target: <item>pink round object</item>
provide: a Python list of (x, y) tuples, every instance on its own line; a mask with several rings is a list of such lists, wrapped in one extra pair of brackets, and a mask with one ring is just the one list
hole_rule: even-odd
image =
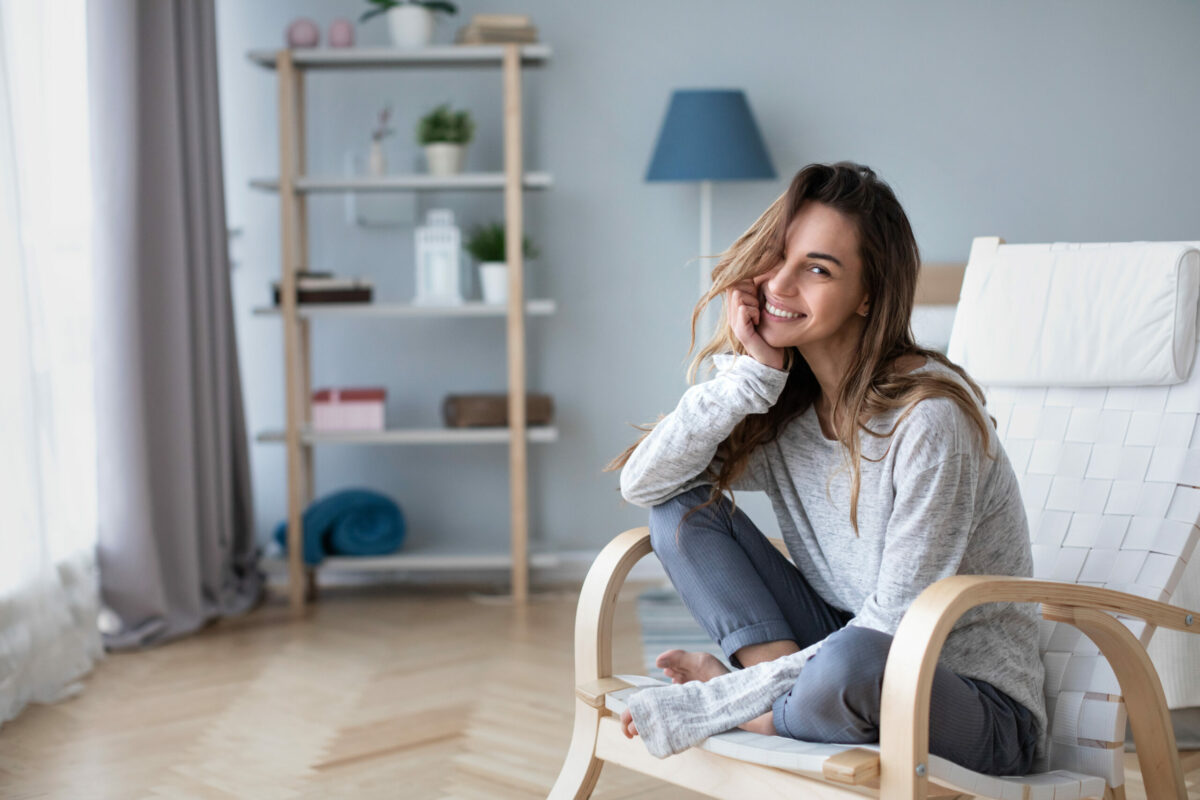
[(289, 47), (314, 47), (318, 45), (320, 36), (320, 29), (313, 20), (306, 18), (298, 18), (289, 24), (286, 33), (286, 42)]
[(328, 42), (330, 47), (350, 47), (354, 45), (354, 28), (351, 22), (343, 18), (339, 18), (331, 21), (328, 32)]

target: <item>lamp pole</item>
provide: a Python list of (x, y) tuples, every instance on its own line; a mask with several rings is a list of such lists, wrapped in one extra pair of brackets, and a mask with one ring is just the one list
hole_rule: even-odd
[[(700, 185), (700, 257), (699, 261), (700, 283), (700, 298), (712, 287), (711, 274), (711, 266), (707, 258), (711, 253), (712, 185), (711, 180), (701, 180)], [(715, 329), (715, 324), (712, 319), (713, 310), (707, 307), (698, 321), (697, 339), (698, 343), (704, 343), (711, 337)]]

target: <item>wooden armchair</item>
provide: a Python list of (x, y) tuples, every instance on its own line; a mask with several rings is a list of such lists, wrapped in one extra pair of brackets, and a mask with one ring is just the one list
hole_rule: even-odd
[[(612, 675), (611, 631), (615, 602), (630, 568), (651, 550), (648, 527), (634, 528), (618, 535), (599, 553), (583, 584), (575, 622), (576, 713), (572, 742), (550, 798), (589, 798), (604, 763), (609, 761), (718, 798), (987, 797), (1006, 799), (1124, 798), (1123, 758), (1126, 720), (1131, 727), (1148, 799), (1186, 798), (1183, 770), (1159, 677), (1145, 648), (1157, 626), (1200, 633), (1200, 614), (1167, 603), (1197, 547), (1200, 513), (1200, 374), (1194, 367), (1194, 347), (1186, 380), (1156, 385), (990, 385), (957, 358), (984, 387), (996, 428), (1021, 483), (1034, 554), (1034, 578), (961, 574), (931, 584), (910, 607), (896, 632), (884, 675), (880, 742), (871, 746), (812, 743), (735, 729), (715, 735), (689, 750), (660, 760), (649, 754), (640, 738), (625, 739), (618, 722), (629, 694), (662, 681), (642, 675)], [(1040, 650), (1044, 661), (1049, 754), (1028, 776), (994, 776), (977, 773), (928, 753), (929, 702), (934, 667), (950, 629), (967, 609), (988, 602), (1040, 602)], [(976, 238), (964, 282), (963, 300), (1004, 250), (1001, 239)], [(1015, 245), (1013, 257), (1033, 257), (1063, 245)], [(1200, 283), (1200, 251), (1185, 265), (1190, 279)], [(965, 334), (956, 322), (950, 355)], [(1189, 295), (1191, 321), (1195, 332), (1196, 297)]]

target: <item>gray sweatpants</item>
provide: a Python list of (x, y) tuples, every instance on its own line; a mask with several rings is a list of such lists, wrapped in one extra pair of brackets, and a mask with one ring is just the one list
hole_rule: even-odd
[[(746, 645), (789, 639), (802, 648), (828, 637), (827, 641), (805, 665), (793, 688), (773, 704), (773, 721), (778, 735), (811, 742), (855, 743), (878, 742), (882, 678), (892, 635), (859, 626), (844, 627), (854, 614), (828, 604), (793, 565), (768, 540), (739, 507), (735, 512), (724, 495), (710, 506), (689, 516), (675, 535), (684, 513), (706, 501), (710, 486), (699, 486), (650, 509), (651, 545), (685, 605), (737, 669), (743, 668), (733, 653)], [(978, 772), (997, 775), (1022, 775), (1031, 769), (1036, 741), (1035, 721), (1028, 709), (989, 683), (958, 675), (939, 663), (933, 678), (930, 715), (930, 752)]]

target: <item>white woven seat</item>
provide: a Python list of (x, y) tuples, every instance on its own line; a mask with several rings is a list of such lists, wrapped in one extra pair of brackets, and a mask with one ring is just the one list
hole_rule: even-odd
[[(1169, 603), (1198, 544), (1200, 512), (1200, 370), (1192, 369), (1186, 381), (1167, 385), (1127, 386), (1018, 386), (981, 384), (1002, 442), (1019, 480), (1030, 529), (1035, 578), (1107, 588)], [(1040, 623), (1040, 646), (1046, 671), (1045, 694), (1051, 737), (1048, 769), (1075, 770), (1104, 778), (1111, 787), (1123, 785), (1123, 755), (1127, 715), (1116, 674), (1094, 643), (1071, 624), (1042, 619)], [(1086, 264), (1087, 254), (1136, 245), (1088, 243), (1088, 250), (1068, 249), (1067, 245), (1020, 246), (1025, 251), (1037, 247), (1044, 255), (1059, 247), (1059, 257)], [(975, 240), (970, 259), (980, 269), (1004, 251), (998, 238), (984, 237)], [(973, 376), (970, 354), (960, 343), (970, 338), (970, 319), (957, 320), (950, 351)], [(1145, 647), (1156, 629), (1140, 618), (1115, 615)], [(1200, 254), (1192, 249), (1190, 268), (1200, 274)]]

